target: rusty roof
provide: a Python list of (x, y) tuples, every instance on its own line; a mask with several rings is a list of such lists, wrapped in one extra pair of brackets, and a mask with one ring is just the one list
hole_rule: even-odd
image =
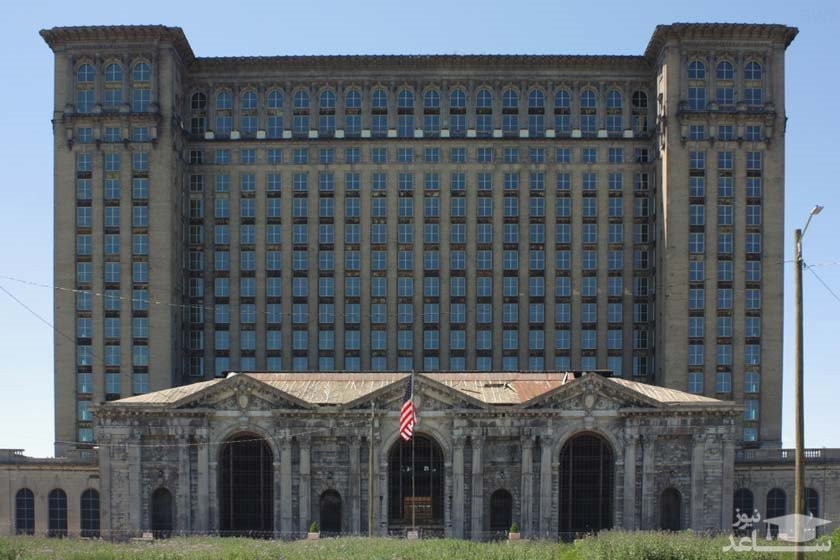
[[(409, 373), (294, 373), (265, 373), (229, 374), (227, 378), (216, 379), (131, 397), (115, 401), (110, 404), (163, 407), (180, 403), (215, 385), (222, 384), (240, 375), (269, 386), (302, 402), (320, 406), (339, 406), (354, 402), (407, 379)], [(522, 405), (558, 389), (578, 378), (574, 372), (492, 372), (480, 373), (441, 372), (415, 374), (421, 384), (424, 380), (441, 385), (486, 405), (505, 406)], [(667, 405), (721, 405), (730, 403), (673, 389), (617, 378), (599, 377), (605, 383), (612, 383), (636, 393), (645, 399)]]

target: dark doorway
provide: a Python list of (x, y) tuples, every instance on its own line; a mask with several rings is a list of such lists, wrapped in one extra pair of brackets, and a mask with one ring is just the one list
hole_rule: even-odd
[(340, 494), (334, 490), (327, 490), (320, 495), (320, 533), (332, 536), (336, 536), (340, 535), (342, 528), (342, 500)]
[(273, 533), (273, 455), (267, 441), (252, 434), (245, 434), (234, 437), (224, 445), (220, 459), (220, 526), (222, 534), (270, 537)]
[(513, 501), (510, 492), (504, 489), (498, 489), (491, 495), (490, 502), (490, 529), (495, 532), (508, 531), (512, 524), (512, 513)]
[(665, 531), (680, 531), (682, 527), (681, 517), (682, 501), (680, 492), (672, 486), (663, 491), (660, 500), (660, 528)]
[(583, 434), (572, 437), (563, 447), (560, 454), (559, 476), (560, 484), (559, 514), (560, 534), (562, 539), (569, 540), (582, 533), (592, 533), (611, 528), (613, 524), (613, 502), (614, 454), (608, 443), (602, 437), (592, 434)]
[(388, 479), (389, 483), (389, 524), (393, 526), (412, 526), (412, 517), (417, 525), (434, 526), (443, 524), (443, 497), (444, 485), (443, 454), (439, 445), (432, 438), (422, 435), (416, 434), (407, 442), (400, 439), (393, 445), (389, 453)]
[[(733, 523), (735, 523), (740, 515), (745, 515), (752, 518), (754, 511), (754, 495), (749, 489), (741, 488), (734, 491), (733, 502)], [(733, 525), (734, 533), (739, 536), (748, 535), (751, 529), (750, 527), (741, 527), (739, 522), (739, 525)]]
[[(784, 516), (786, 513), (786, 494), (782, 489), (774, 488), (768, 492), (766, 500), (766, 514), (765, 519), (770, 519), (776, 517)], [(779, 529), (778, 525), (770, 524), (770, 533), (773, 538), (777, 538)]]
[(20, 490), (16, 493), (15, 506), (15, 532), (19, 535), (34, 535), (34, 494), (30, 489), (26, 488)]
[(151, 527), (155, 538), (166, 538), (172, 535), (173, 527), (173, 504), (172, 495), (168, 489), (164, 488), (159, 488), (153, 492), (151, 499), (151, 510), (152, 514)]

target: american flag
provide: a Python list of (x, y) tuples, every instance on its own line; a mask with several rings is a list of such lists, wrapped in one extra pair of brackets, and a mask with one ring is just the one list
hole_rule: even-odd
[(400, 435), (404, 441), (411, 440), (416, 422), (416, 409), (413, 402), (413, 383), (414, 377), (412, 373), (409, 377), (400, 414)]

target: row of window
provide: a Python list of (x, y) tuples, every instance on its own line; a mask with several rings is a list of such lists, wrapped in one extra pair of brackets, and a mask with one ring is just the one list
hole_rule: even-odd
[[(94, 489), (87, 489), (80, 495), (79, 506), (80, 536), (90, 538), (98, 538), (100, 534), (100, 501), (99, 492)], [(47, 503), (47, 509), (48, 537), (68, 537), (68, 501), (67, 494), (61, 489), (54, 489), (48, 494)], [(32, 490), (24, 488), (17, 491), (15, 495), (15, 533), (19, 535), (35, 535), (35, 496)]]
[[(87, 114), (92, 112), (98, 103), (105, 110), (117, 110), (125, 103), (130, 102), (130, 107), (133, 112), (149, 112), (151, 101), (151, 66), (145, 62), (137, 62), (132, 65), (130, 74), (124, 74), (122, 65), (114, 62), (107, 65), (104, 72), (104, 80), (101, 85), (101, 97), (97, 96), (96, 79), (96, 71), (91, 63), (83, 63), (76, 68), (75, 91), (75, 109), (77, 113)], [(129, 97), (125, 97), (124, 90), (125, 86), (129, 86)]]

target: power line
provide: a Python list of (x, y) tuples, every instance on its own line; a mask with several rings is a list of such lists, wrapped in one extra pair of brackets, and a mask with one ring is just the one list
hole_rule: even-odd
[(811, 266), (804, 263), (803, 264), (815, 277), (825, 288), (834, 298), (836, 300), (840, 303), (840, 296), (835, 292), (829, 286), (812, 268)]

